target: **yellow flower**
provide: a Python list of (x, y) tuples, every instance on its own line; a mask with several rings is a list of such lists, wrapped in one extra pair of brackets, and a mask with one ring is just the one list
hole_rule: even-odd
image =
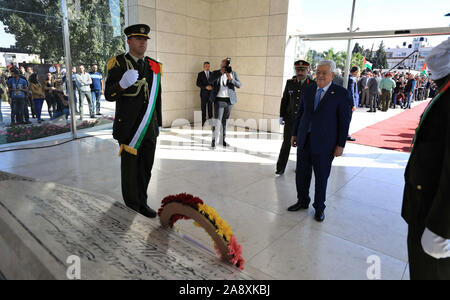
[(199, 212), (203, 214), (208, 216), (208, 218), (216, 224), (216, 229), (217, 227), (216, 233), (227, 241), (230, 241), (231, 237), (233, 233), (230, 227), (218, 214), (215, 209), (206, 205), (207, 204), (199, 204), (198, 207)]

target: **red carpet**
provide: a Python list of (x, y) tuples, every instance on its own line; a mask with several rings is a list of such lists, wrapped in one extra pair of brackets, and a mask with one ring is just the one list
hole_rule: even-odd
[[(404, 152), (411, 152), (411, 145), (416, 129), (418, 126), (420, 118), (430, 101), (424, 101), (423, 103), (409, 110), (407, 110), (389, 119), (385, 120), (363, 129), (352, 135), (357, 141), (353, 143), (369, 146)], [(377, 114), (383, 112), (378, 111)]]

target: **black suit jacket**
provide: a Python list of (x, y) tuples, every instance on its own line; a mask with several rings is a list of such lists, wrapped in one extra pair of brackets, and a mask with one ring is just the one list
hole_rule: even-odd
[[(208, 81), (207, 77), (204, 71), (198, 73), (197, 81), (196, 85), (200, 88), (201, 88), (200, 94), (201, 98), (209, 99), (211, 92), (206, 89), (207, 86), (210, 85)], [(209, 75), (211, 76), (212, 74), (211, 70)]]
[(428, 108), (427, 114), (422, 116), (423, 119), (422, 124), (417, 131), (413, 150), (410, 156), (409, 160), (405, 173), (405, 183), (402, 212), (402, 216), (408, 224), (423, 228), (426, 227), (434, 233), (446, 239), (450, 239), (450, 123), (450, 88), (436, 101)]
[[(128, 145), (131, 141), (139, 126), (145, 114), (149, 103), (149, 100), (145, 93), (143, 88), (138, 95), (133, 97), (123, 95), (136, 93), (137, 88), (133, 86), (123, 91), (122, 92), (119, 83), (123, 75), (127, 70), (127, 66), (125, 58), (131, 62), (134, 69), (139, 70), (137, 64), (129, 54), (121, 54), (111, 59), (108, 63), (108, 75), (105, 90), (105, 97), (107, 101), (116, 102), (116, 114), (113, 129), (113, 136), (119, 143)], [(158, 127), (162, 127), (161, 90), (161, 82), (159, 85), (155, 109), (146, 136), (155, 139), (159, 135), (159, 131)], [(156, 62), (148, 57), (144, 57), (144, 73), (139, 75), (139, 79), (145, 77), (148, 83), (149, 91), (153, 83), (153, 72), (150, 66), (151, 61)]]

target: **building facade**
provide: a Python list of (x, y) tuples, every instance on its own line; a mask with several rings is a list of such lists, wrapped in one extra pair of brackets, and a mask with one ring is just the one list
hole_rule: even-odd
[(9, 65), (12, 65), (19, 66), (19, 64), (27, 64), (33, 62), (40, 62), (40, 56), (35, 54), (30, 54), (20, 50), (13, 48), (0, 48), (0, 67), (5, 67)]
[[(389, 66), (389, 68), (394, 68), (400, 61), (401, 63), (396, 69), (407, 69), (419, 71), (422, 69), (425, 63), (425, 59), (428, 55), (433, 47), (428, 44), (428, 40), (424, 37), (418, 37), (414, 38), (412, 44), (407, 45), (406, 41), (403, 43), (403, 47), (391, 48), (386, 49), (387, 58)], [(408, 57), (409, 56), (411, 57), (402, 62), (401, 61)]]

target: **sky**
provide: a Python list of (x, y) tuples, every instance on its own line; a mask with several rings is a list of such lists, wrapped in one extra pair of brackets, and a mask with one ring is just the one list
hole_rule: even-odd
[[(450, 23), (450, 18), (444, 15), (450, 12), (450, 1), (436, 0), (356, 0), (353, 29), (360, 28), (359, 31), (370, 31), (407, 29), (437, 27), (447, 27)], [(317, 0), (313, 1), (309, 0), (301, 0), (301, 9), (299, 15), (298, 27), (302, 33), (327, 33), (348, 32), (351, 16), (353, 0)], [(329, 49), (331, 44), (337, 51), (346, 50), (347, 46), (347, 41), (328, 41), (326, 42), (309, 42), (307, 46), (317, 51), (321, 52)], [(386, 48), (400, 46), (401, 48), (404, 41), (410, 44), (413, 40), (412, 36), (407, 38), (397, 38), (383, 39)], [(374, 49), (377, 49), (382, 39), (371, 39), (369, 40), (357, 40), (358, 43), (366, 48), (371, 48), (374, 43)], [(427, 38), (432, 47), (437, 45), (448, 38), (448, 36), (436, 36)]]
[[(396, 29), (405, 29), (450, 26), (450, 17), (444, 15), (450, 12), (450, 1), (438, 0), (356, 0), (354, 26), (362, 31), (370, 31)], [(346, 32), (350, 24), (350, 20), (353, 0), (300, 0), (298, 28), (302, 33), (323, 33)], [(337, 51), (346, 50), (347, 45), (346, 41), (311, 42), (306, 46), (321, 52), (330, 48), (330, 43)], [(15, 44), (14, 36), (4, 33), (4, 26), (0, 21), (0, 47), (8, 47)], [(413, 38), (383, 39), (387, 47), (401, 46), (404, 41), (411, 43)], [(382, 39), (375, 40), (359, 40), (358, 43), (366, 48), (371, 48), (373, 43), (376, 50)], [(428, 37), (430, 45), (435, 46), (449, 37), (448, 36)]]
[(5, 33), (4, 28), (5, 27), (3, 23), (1, 21), (0, 24), (0, 47), (3, 47), (7, 48), (11, 46), (11, 45), (15, 45), (15, 39), (14, 35), (9, 34)]

